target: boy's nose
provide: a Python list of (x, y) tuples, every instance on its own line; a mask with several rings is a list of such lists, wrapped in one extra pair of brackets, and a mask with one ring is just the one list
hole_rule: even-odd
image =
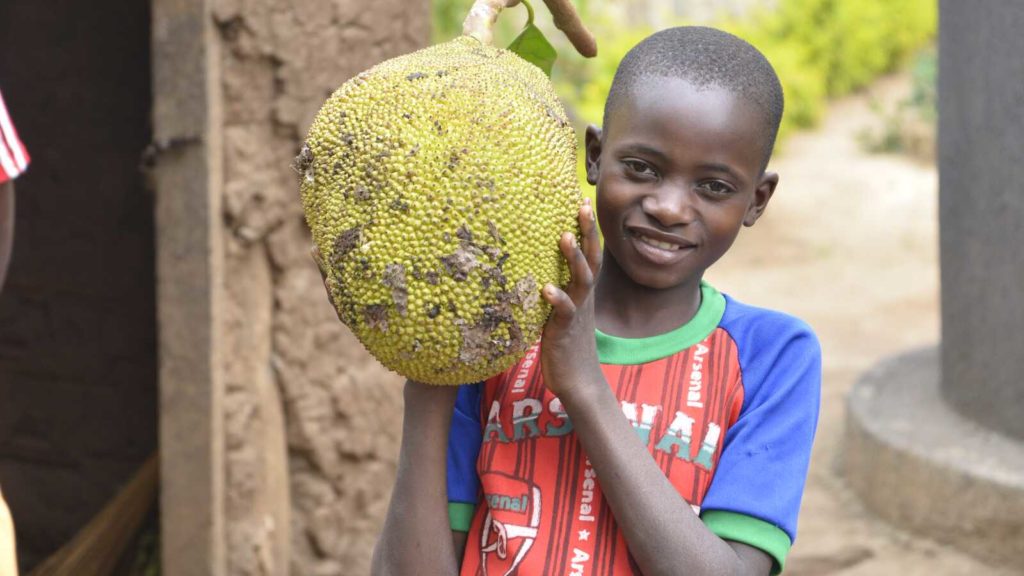
[(693, 223), (699, 215), (695, 205), (695, 192), (687, 186), (662, 186), (654, 193), (647, 196), (643, 199), (642, 206), (645, 213), (656, 220), (664, 227), (669, 228), (674, 226), (687, 225)]

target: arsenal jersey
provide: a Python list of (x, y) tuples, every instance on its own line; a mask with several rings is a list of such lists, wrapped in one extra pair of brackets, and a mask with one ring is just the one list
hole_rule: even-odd
[[(717, 535), (761, 548), (775, 559), (775, 571), (780, 571), (793, 540), (818, 412), (820, 380), (820, 348), (808, 326), (790, 316), (740, 304), (704, 283), (700, 310), (689, 323), (671, 332), (649, 338), (627, 339), (596, 332), (598, 354), (606, 381), (620, 401), (622, 412), (677, 492)], [(558, 398), (546, 389), (540, 372), (540, 342), (515, 366), (488, 381), (460, 389), (449, 442), (448, 485), (452, 529), (469, 531), (461, 575), (605, 575), (640, 574), (601, 490), (601, 481), (589, 461)]]

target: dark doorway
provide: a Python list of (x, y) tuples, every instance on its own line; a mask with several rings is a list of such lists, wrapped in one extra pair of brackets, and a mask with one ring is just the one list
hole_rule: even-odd
[(33, 161), (27, 174), (16, 182), (17, 214), (14, 252), (8, 281), (0, 298), (0, 481), (15, 518), (21, 569), (30, 568), (57, 549), (91, 518), (156, 447), (157, 409), (153, 202), (139, 167), (142, 153), (150, 139), (150, 4), (144, 0), (100, 0), (92, 3), (69, 0), (3, 0), (0, 4), (0, 89)]

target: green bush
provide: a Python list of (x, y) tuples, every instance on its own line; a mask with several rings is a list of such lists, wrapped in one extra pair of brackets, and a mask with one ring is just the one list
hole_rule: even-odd
[[(862, 87), (879, 75), (893, 70), (934, 38), (937, 25), (937, 2), (933, 0), (779, 0), (774, 10), (756, 11), (741, 20), (722, 19), (714, 25), (744, 38), (763, 52), (776, 69), (785, 92), (786, 110), (780, 130), (780, 142), (795, 129), (813, 126), (820, 119), (828, 98), (843, 95)], [(617, 64), (629, 49), (651, 31), (642, 29), (628, 29), (602, 19), (600, 14), (583, 15), (599, 39), (599, 56), (589, 62), (560, 49), (561, 64), (556, 64), (556, 84), (581, 125), (600, 122), (605, 98)]]
[(892, 153), (896, 152), (927, 161), (933, 161), (935, 152), (935, 134), (937, 114), (936, 83), (937, 64), (935, 50), (927, 49), (917, 54), (911, 67), (911, 91), (908, 96), (892, 105), (873, 100), (871, 105), (879, 120), (878, 125), (866, 127), (857, 134), (859, 144), (868, 151), (879, 153)]
[(827, 98), (844, 95), (864, 86), (878, 76), (896, 69), (919, 49), (933, 40), (937, 26), (937, 0), (780, 0), (775, 10), (758, 12), (741, 21), (723, 22), (721, 27), (745, 39), (763, 52), (776, 69), (785, 92), (786, 110), (780, 129), (780, 142), (794, 129), (813, 126), (822, 114)]
[[(754, 11), (741, 20), (722, 17), (714, 25), (744, 38), (763, 52), (776, 69), (785, 92), (786, 104), (779, 137), (780, 144), (794, 130), (813, 126), (821, 117), (828, 98), (843, 95), (862, 87), (881, 74), (894, 70), (934, 38), (937, 26), (937, 0), (777, 0), (773, 9)], [(582, 138), (582, 128), (589, 124), (601, 124), (604, 103), (618, 63), (628, 50), (653, 30), (626, 26), (604, 11), (605, 3), (575, 0), (582, 18), (598, 39), (599, 53), (595, 59), (583, 59), (574, 52), (560, 32), (554, 30), (544, 9), (537, 10), (538, 23), (558, 50), (559, 58), (555, 65), (552, 79), (565, 102)], [(472, 0), (434, 0), (434, 41), (442, 41), (458, 34)], [(502, 16), (495, 42), (500, 45), (516, 31), (519, 18)]]

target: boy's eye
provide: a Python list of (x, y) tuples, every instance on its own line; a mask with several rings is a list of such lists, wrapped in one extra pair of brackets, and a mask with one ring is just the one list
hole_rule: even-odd
[(622, 161), (628, 171), (634, 174), (649, 177), (657, 175), (653, 167), (649, 164), (641, 160), (633, 159), (624, 159)]
[(731, 194), (735, 191), (731, 186), (723, 182), (715, 180), (702, 182), (697, 186), (700, 190), (705, 191), (713, 195), (723, 196)]

